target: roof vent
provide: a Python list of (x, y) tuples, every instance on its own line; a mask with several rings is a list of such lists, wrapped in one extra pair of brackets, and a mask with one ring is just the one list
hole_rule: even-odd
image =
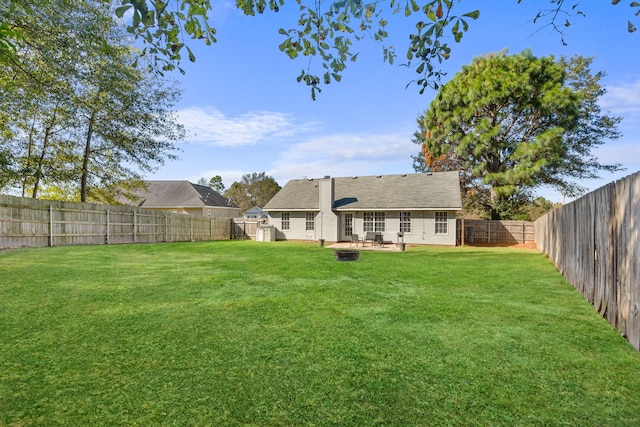
[(408, 176), (405, 174), (400, 175), (403, 177), (404, 177)]
[(358, 177), (357, 176), (353, 176), (352, 179), (357, 179)]
[(383, 176), (379, 175), (377, 176), (376, 177), (376, 178), (380, 178)]

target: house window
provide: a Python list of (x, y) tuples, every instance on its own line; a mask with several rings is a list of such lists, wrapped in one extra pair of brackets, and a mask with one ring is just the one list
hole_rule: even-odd
[(447, 212), (435, 212), (435, 234), (447, 234), (448, 232), (448, 217)]
[(375, 212), (375, 224), (374, 222), (375, 231), (382, 232), (386, 231), (385, 230), (385, 212)]
[(282, 230), (290, 230), (290, 216), (289, 212), (283, 212), (281, 218), (281, 224)]
[(373, 212), (365, 212), (363, 216), (362, 217), (362, 223), (363, 231), (373, 231)]
[(384, 232), (385, 230), (385, 212), (364, 212), (363, 219), (363, 231), (365, 232), (369, 231)]
[(315, 216), (314, 212), (306, 212), (306, 231), (313, 231), (315, 228)]
[(353, 214), (349, 213), (344, 215), (344, 232), (345, 236), (351, 236), (353, 233)]
[(400, 212), (400, 224), (399, 231), (405, 233), (410, 233), (411, 231), (411, 212)]
[(373, 212), (364, 212), (363, 217), (363, 231), (365, 232), (369, 232), (374, 230), (374, 217)]

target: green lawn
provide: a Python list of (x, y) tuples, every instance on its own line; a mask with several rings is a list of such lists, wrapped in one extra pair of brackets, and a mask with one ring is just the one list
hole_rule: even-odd
[(423, 426), (640, 426), (640, 356), (555, 270), (545, 256), (532, 251), (498, 248), (412, 248), (403, 253), (361, 251), (359, 262), (336, 262), (332, 250), (312, 244), (225, 241), (221, 242), (28, 249), (0, 252), (0, 426), (58, 425), (365, 426), (374, 425)]

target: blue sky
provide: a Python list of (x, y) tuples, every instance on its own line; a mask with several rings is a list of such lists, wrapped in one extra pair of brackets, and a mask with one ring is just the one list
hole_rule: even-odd
[[(417, 128), (416, 117), (427, 109), (436, 92), (430, 89), (420, 96), (418, 86), (407, 84), (417, 76), (412, 69), (400, 66), (408, 41), (408, 35), (420, 18), (397, 16), (390, 20), (390, 39), (384, 44), (396, 46), (400, 59), (393, 66), (382, 61), (382, 44), (367, 39), (354, 46), (354, 51), (360, 52), (357, 62), (349, 63), (341, 82), (325, 86), (315, 102), (311, 99), (309, 88), (295, 81), (301, 69), (307, 66), (308, 58), (292, 60), (279, 51), (278, 46), (283, 39), (278, 33), (279, 27), (290, 28), (296, 24), (298, 15), (296, 2), (288, 2), (280, 12), (246, 18), (229, 0), (215, 1), (212, 24), (217, 30), (218, 43), (208, 47), (191, 42), (198, 60), (194, 63), (183, 63), (185, 75), (173, 74), (185, 94), (177, 107), (180, 119), (187, 129), (187, 142), (181, 145), (180, 160), (170, 161), (147, 179), (188, 180), (194, 182), (203, 177), (221, 176), (227, 188), (246, 173), (265, 172), (281, 185), (294, 178), (413, 173), (411, 156), (418, 153), (419, 147), (410, 141)], [(475, 56), (505, 49), (514, 54), (530, 47), (536, 56), (581, 54), (594, 57), (592, 71), (603, 71), (608, 75), (602, 80), (609, 93), (600, 101), (603, 108), (624, 119), (619, 127), (624, 137), (598, 148), (595, 152), (602, 163), (621, 163), (627, 170), (616, 174), (602, 173), (602, 179), (581, 183), (591, 190), (640, 170), (640, 30), (634, 34), (627, 33), (627, 20), (632, 19), (640, 28), (640, 21), (626, 5), (612, 6), (610, 2), (580, 2), (586, 17), (572, 16), (563, 47), (559, 34), (530, 22), (546, 1), (502, 1), (463, 2), (457, 8), (464, 13), (476, 5), (481, 11), (480, 18), (473, 22), (460, 43), (452, 43), (452, 58), (442, 65), (449, 79)], [(543, 189), (537, 193), (554, 201), (562, 201), (562, 196), (548, 189)]]

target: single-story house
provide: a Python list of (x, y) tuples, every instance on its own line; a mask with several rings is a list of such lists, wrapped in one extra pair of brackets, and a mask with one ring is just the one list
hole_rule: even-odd
[(220, 218), (234, 218), (239, 216), (240, 208), (231, 201), (211, 188), (186, 181), (179, 180), (177, 181), (146, 181), (147, 190), (139, 192), (138, 199), (138, 206), (146, 209), (159, 210), (182, 214), (187, 214)]
[(245, 211), (242, 216), (246, 219), (265, 219), (269, 216), (263, 210), (263, 209), (257, 206), (255, 206)]
[(323, 240), (327, 242), (350, 241), (353, 234), (361, 238), (369, 231), (382, 233), (384, 241), (397, 242), (401, 232), (403, 241), (408, 244), (456, 245), (456, 213), (462, 209), (458, 171), (430, 173), (343, 177), (337, 178), (326, 177), (318, 179), (295, 179), (288, 182), (262, 209), (268, 213), (268, 223), (276, 227), (278, 240)]

